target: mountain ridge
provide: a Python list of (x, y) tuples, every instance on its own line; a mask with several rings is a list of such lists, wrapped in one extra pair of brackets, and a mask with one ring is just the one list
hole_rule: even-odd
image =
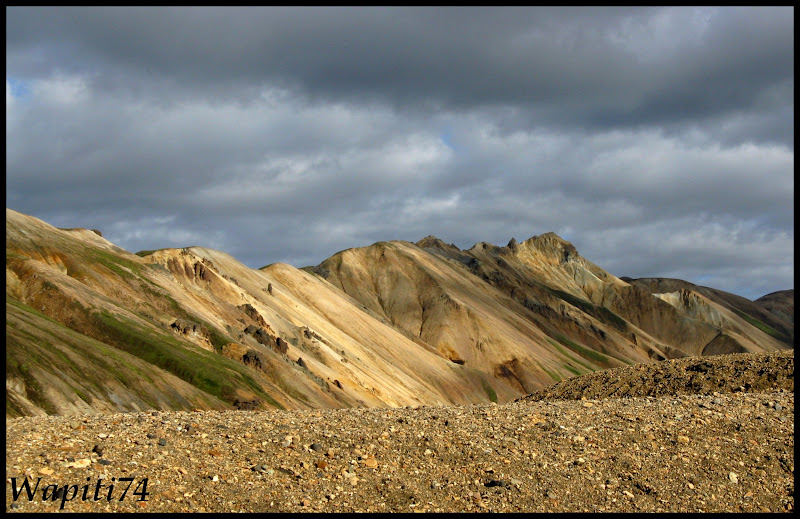
[[(98, 230), (60, 229), (7, 208), (6, 240), (7, 320), (7, 416), (163, 409), (287, 408), (292, 409), (507, 402), (566, 378), (608, 368), (701, 354), (788, 349), (793, 346), (793, 321), (787, 325), (786, 312), (793, 313), (793, 291), (776, 293), (762, 302), (736, 306), (722, 291), (677, 299), (655, 293), (610, 274), (580, 255), (574, 245), (550, 232), (501, 247), (481, 241), (464, 251), (431, 235), (415, 242), (390, 241), (339, 251), (316, 266), (299, 269), (280, 262), (252, 270), (225, 252), (198, 246), (131, 253), (106, 240)], [(171, 397), (146, 377), (173, 380)], [(117, 359), (113, 369), (93, 352), (103, 350)]]

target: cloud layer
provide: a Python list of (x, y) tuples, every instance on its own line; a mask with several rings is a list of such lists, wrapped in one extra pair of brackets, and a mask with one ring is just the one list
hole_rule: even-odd
[(225, 250), (253, 268), (281, 260), (299, 266), (317, 263), (341, 249), (394, 239), (417, 240), (430, 233), (464, 248), (482, 240), (500, 244), (553, 230), (574, 243), (583, 255), (616, 275), (676, 277), (755, 298), (793, 285), (793, 8), (7, 8), (7, 206), (60, 226), (100, 228), (110, 240), (129, 250), (200, 245)]

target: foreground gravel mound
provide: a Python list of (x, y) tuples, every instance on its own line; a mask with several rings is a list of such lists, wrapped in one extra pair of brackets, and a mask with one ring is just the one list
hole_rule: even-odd
[[(572, 400), (523, 400), (501, 405), (296, 411), (154, 412), (74, 417), (28, 417), (6, 422), (6, 511), (46, 511), (232, 512), (279, 512), (544, 511), (791, 512), (794, 508), (794, 394), (785, 381), (793, 379), (793, 355), (783, 353), (774, 358), (791, 360), (792, 372), (783, 364), (751, 356), (750, 367), (739, 365), (740, 356), (677, 361), (661, 379), (676, 377), (685, 361), (689, 385), (710, 393), (698, 394), (665, 391), (658, 396)], [(723, 381), (721, 369), (740, 374), (739, 380), (713, 390), (711, 379)], [(629, 385), (645, 372), (634, 367), (615, 371)], [(778, 387), (756, 386), (758, 380), (774, 376)], [(687, 369), (707, 361), (714, 365), (705, 371)], [(31, 500), (22, 484), (27, 475)]]
[(565, 380), (518, 400), (533, 401), (558, 399), (603, 398), (619, 398), (641, 396), (656, 396), (690, 394), (711, 394), (715, 392), (756, 392), (782, 390), (794, 391), (794, 350), (784, 350), (776, 352), (732, 354), (702, 357), (690, 357), (649, 364), (641, 364), (596, 372)]

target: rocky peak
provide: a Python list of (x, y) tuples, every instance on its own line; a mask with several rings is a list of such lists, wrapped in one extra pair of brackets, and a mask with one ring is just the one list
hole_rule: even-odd
[(479, 252), (483, 251), (490, 252), (496, 252), (501, 248), (496, 245), (486, 242), (478, 242), (469, 249), (468, 252)]
[(429, 235), (415, 243), (417, 247), (424, 248), (437, 248), (445, 250), (449, 250), (460, 251), (460, 249), (453, 244), (447, 244), (440, 239), (432, 235)]
[(557, 257), (563, 262), (580, 257), (576, 248), (569, 242), (565, 240), (553, 232), (549, 232), (536, 236), (534, 236), (522, 243), (528, 248), (537, 250), (551, 256)]

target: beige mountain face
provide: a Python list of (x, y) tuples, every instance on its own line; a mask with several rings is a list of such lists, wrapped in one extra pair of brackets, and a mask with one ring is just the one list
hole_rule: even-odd
[(550, 232), (503, 248), (481, 242), (465, 252), (430, 236), (418, 242), (381, 242), (368, 247), (343, 251), (316, 266), (302, 269), (279, 263), (254, 271), (223, 252), (197, 247), (131, 253), (113, 245), (96, 232), (84, 229), (58, 229), (32, 217), (7, 209), (7, 362), (7, 415), (106, 413), (149, 409), (328, 408), (505, 402), (544, 388), (561, 379), (607, 368), (690, 355), (769, 351), (793, 348), (793, 324), (785, 319), (793, 313), (793, 294), (747, 305), (730, 303), (738, 297), (715, 290), (713, 297), (688, 285), (662, 291), (657, 283), (618, 279), (580, 256), (573, 246)]

